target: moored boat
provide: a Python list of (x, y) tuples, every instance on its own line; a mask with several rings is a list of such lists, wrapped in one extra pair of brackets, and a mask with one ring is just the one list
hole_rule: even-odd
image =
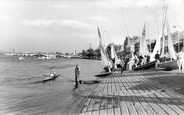
[(113, 72), (101, 72), (101, 73), (94, 75), (97, 77), (105, 77), (111, 74)]
[(144, 70), (154, 68), (155, 66), (156, 61), (152, 61), (152, 62), (147, 63), (143, 65), (137, 66), (139, 67), (134, 67), (133, 70), (135, 71), (140, 70)]
[(171, 60), (173, 61), (169, 61), (163, 62), (159, 64), (159, 68), (162, 68), (168, 71), (169, 71), (173, 70), (178, 69), (178, 64), (177, 60)]

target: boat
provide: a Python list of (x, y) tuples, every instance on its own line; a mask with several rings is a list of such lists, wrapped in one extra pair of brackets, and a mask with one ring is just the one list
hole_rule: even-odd
[(153, 61), (139, 66), (138, 67), (134, 67), (133, 69), (134, 71), (141, 70), (145, 70), (150, 69), (155, 67), (155, 65), (156, 61)]
[(178, 65), (177, 60), (173, 60), (171, 61), (161, 62), (163, 63), (159, 64), (159, 68), (163, 69), (167, 71), (169, 71), (173, 70), (178, 69)]
[(80, 84), (96, 84), (101, 82), (101, 80), (81, 80)]
[[(146, 23), (145, 21), (144, 26), (142, 32), (142, 38), (140, 40), (140, 52), (142, 55), (143, 56), (149, 54), (149, 52), (146, 42)], [(155, 67), (155, 65), (156, 61), (154, 60), (149, 60), (152, 61), (142, 65), (140, 65), (136, 67), (133, 68), (134, 71), (141, 70), (145, 70), (150, 69)]]
[(103, 69), (105, 69), (108, 73), (109, 69), (109, 62), (110, 62), (108, 57), (107, 54), (106, 50), (105, 49), (105, 45), (104, 44), (101, 36), (99, 27), (97, 27), (99, 38), (99, 45), (101, 56), (102, 65), (104, 66)]
[[(161, 62), (159, 65), (160, 68), (170, 71), (176, 69), (178, 69), (178, 65), (177, 61), (176, 52), (175, 52), (173, 44), (171, 35), (169, 27), (169, 24), (167, 19), (165, 15), (165, 22), (163, 22), (166, 23), (167, 32), (168, 42), (168, 46), (167, 44), (168, 50), (169, 58), (172, 59), (172, 60), (164, 62)], [(164, 50), (163, 50), (162, 50), (161, 58), (162, 57), (164, 57), (164, 52), (165, 54)], [(165, 38), (164, 34), (164, 30), (165, 24), (164, 24), (163, 29), (163, 38), (164, 38)], [(163, 39), (163, 43), (162, 48), (163, 49), (164, 49), (164, 39)], [(165, 14), (166, 16), (166, 13)]]
[(47, 77), (41, 81), (44, 82), (45, 82), (54, 80), (61, 75), (55, 75), (52, 77), (51, 77), (47, 75), (43, 75), (45, 74), (42, 75)]
[(113, 72), (101, 72), (101, 73), (94, 75), (97, 77), (105, 77), (111, 74)]

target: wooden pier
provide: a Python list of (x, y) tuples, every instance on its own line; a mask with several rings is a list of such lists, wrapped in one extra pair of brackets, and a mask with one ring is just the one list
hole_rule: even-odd
[(131, 71), (133, 72), (126, 72), (122, 74), (118, 72), (112, 74), (108, 76), (103, 78), (99, 78), (102, 82), (98, 84), (94, 85), (90, 85), (88, 89), (84, 90), (80, 89), (76, 90), (75, 94), (77, 98), (72, 105), (65, 114), (73, 115), (71, 114), (78, 115), (184, 115), (184, 99), (183, 95), (177, 94), (179, 93), (174, 92), (173, 88), (170, 88), (163, 84), (158, 82), (154, 81), (154, 79), (159, 78), (170, 76), (174, 77), (180, 74), (174, 73), (167, 73), (155, 71), (145, 71), (137, 72)]

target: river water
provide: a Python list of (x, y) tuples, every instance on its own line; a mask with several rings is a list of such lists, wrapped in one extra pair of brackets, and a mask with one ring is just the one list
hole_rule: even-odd
[[(75, 82), (74, 81), (74, 74), (75, 64), (79, 64), (81, 71), (81, 80), (95, 80), (94, 74), (99, 73), (102, 69), (101, 62), (96, 60), (74, 59), (65, 59), (61, 58), (57, 59), (39, 59), (31, 57), (27, 57), (23, 60), (19, 60), (18, 57), (0, 56), (0, 115), (39, 115), (43, 114), (54, 115), (65, 113), (67, 109), (72, 104), (72, 100), (75, 100), (74, 89)], [(61, 75), (54, 81), (49, 81), (45, 83), (39, 82), (45, 78), (42, 74), (50, 72), (50, 68), (54, 68), (55, 73)]]

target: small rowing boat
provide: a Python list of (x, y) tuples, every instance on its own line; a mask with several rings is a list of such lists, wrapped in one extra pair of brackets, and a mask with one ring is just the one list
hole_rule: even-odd
[(45, 74), (42, 75), (47, 77), (41, 81), (43, 81), (43, 82), (55, 80), (56, 78), (60, 76), (61, 75), (55, 75), (52, 77), (51, 77), (47, 75), (43, 75)]

